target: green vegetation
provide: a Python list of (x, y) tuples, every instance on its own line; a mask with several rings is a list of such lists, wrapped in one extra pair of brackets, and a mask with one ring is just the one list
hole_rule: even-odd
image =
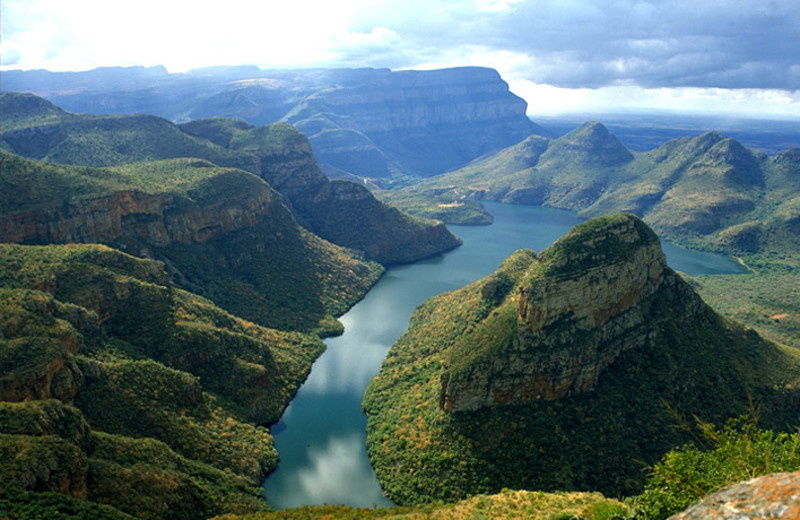
[[(161, 263), (133, 257), (102, 245), (29, 246), (2, 244), (0, 250), (0, 361), (2, 376), (0, 391), (3, 401), (35, 400), (23, 402), (0, 402), (0, 447), (6, 493), (12, 496), (30, 491), (54, 491), (110, 506), (141, 518), (198, 518), (231, 511), (255, 511), (264, 507), (259, 488), (263, 476), (278, 463), (269, 430), (252, 424), (276, 421), (324, 347), (318, 337), (266, 328), (233, 316), (203, 298), (173, 287)], [(51, 499), (44, 495), (33, 502), (45, 510)]]
[(317, 232), (335, 243), (343, 244), (364, 252), (366, 257), (385, 264), (407, 263), (437, 254), (461, 245), (461, 240), (450, 233), (444, 225), (439, 222), (422, 219), (406, 214), (375, 199), (366, 188), (347, 181), (330, 181), (315, 194), (313, 204), (306, 207), (307, 215)]
[(648, 152), (630, 153), (598, 123), (589, 123), (560, 138), (551, 140), (535, 136), (495, 154), (476, 161), (459, 170), (430, 179), (400, 191), (411, 194), (432, 196), (446, 202), (466, 198), (494, 200), (511, 203), (546, 205), (577, 211), (589, 217), (623, 210), (636, 214), (655, 229), (662, 238), (707, 249), (723, 248), (729, 252), (743, 252), (797, 250), (797, 222), (800, 184), (797, 174), (800, 157), (797, 150), (788, 150), (772, 157), (746, 149), (741, 144), (716, 132), (708, 132), (695, 138), (676, 139)]
[(794, 259), (800, 251), (800, 150), (790, 149), (771, 157), (748, 149), (716, 132), (708, 132), (695, 138), (675, 139), (647, 152), (627, 153), (596, 123), (589, 123), (564, 137), (552, 140), (536, 136), (457, 170), (400, 190), (393, 198), (426, 198), (443, 203), (472, 198), (524, 204), (547, 205), (577, 211), (585, 217), (620, 211), (631, 212), (643, 218), (663, 238), (686, 247), (717, 252), (741, 258), (751, 271), (747, 275), (698, 277), (698, 292), (715, 308), (727, 316), (752, 327), (770, 339), (787, 345), (800, 346), (800, 315), (797, 308), (800, 267)]
[(100, 169), (52, 165), (0, 153), (1, 175), (0, 210), (4, 218), (0, 230), (2, 239), (28, 243), (77, 242), (101, 242), (164, 261), (173, 279), (184, 288), (206, 296), (225, 309), (257, 323), (286, 330), (312, 331), (329, 323), (362, 297), (382, 273), (381, 267), (322, 240), (301, 228), (273, 190), (263, 180), (240, 170), (220, 168), (202, 160), (178, 159)]
[(64, 520), (134, 520), (136, 518), (110, 506), (53, 492), (20, 492), (8, 493), (0, 490), (0, 516), (13, 520), (43, 519)]
[(521, 518), (536, 520), (578, 519), (583, 520), (612, 520), (628, 516), (629, 508), (616, 500), (607, 499), (597, 493), (550, 493), (505, 490), (495, 495), (480, 495), (450, 504), (439, 503), (407, 507), (396, 507), (388, 509), (355, 509), (342, 506), (320, 506), (296, 508), (280, 511), (242, 515), (222, 515), (218, 520), (350, 520), (375, 518), (390, 520), (449, 520), (472, 519), (515, 520)]
[[(677, 277), (640, 305), (652, 339), (646, 348), (623, 352), (601, 373), (591, 392), (517, 405), (485, 407), (473, 412), (446, 413), (441, 407), (443, 374), (457, 369), (468, 376), (478, 365), (470, 360), (493, 355), (518, 332), (517, 301), (520, 284), (532, 277), (548, 275), (522, 253), (512, 256), (495, 275), (453, 292), (440, 295), (418, 306), (408, 330), (391, 349), (380, 373), (368, 387), (363, 404), (368, 417), (368, 450), (383, 488), (397, 503), (408, 504), (438, 500), (456, 500), (478, 493), (490, 493), (509, 486), (547, 491), (564, 490), (597, 490), (609, 496), (633, 495), (641, 491), (646, 479), (641, 464), (655, 463), (667, 450), (691, 440), (689, 433), (674, 428), (676, 414), (690, 414), (716, 424), (747, 411), (752, 397), (764, 404), (764, 421), (771, 427), (782, 429), (795, 425), (800, 363), (798, 352), (762, 341), (756, 334), (717, 315), (702, 304), (689, 318), (685, 292), (672, 289)], [(513, 284), (510, 290), (486, 291), (486, 287), (510, 280)], [(557, 255), (560, 244), (538, 255), (543, 260)], [(554, 324), (554, 333), (566, 331), (567, 321)], [(594, 228), (596, 223), (586, 223), (582, 231)], [(578, 348), (581, 338), (570, 332)], [(564, 241), (568, 247), (575, 236)]]
[(58, 108), (46, 101), (30, 94), (4, 93), (1, 97), (4, 130), (3, 139), (13, 152), (22, 156), (53, 163), (87, 166), (110, 166), (172, 158), (191, 157), (202, 158), (219, 165), (255, 171), (258, 162), (251, 156), (230, 151), (203, 139), (196, 138), (181, 131), (177, 126), (162, 118), (146, 115), (102, 116), (69, 113)]
[(646, 485), (643, 493), (630, 501), (635, 511), (635, 517), (647, 520), (662, 520), (685, 509), (703, 497), (728, 485), (747, 480), (773, 472), (791, 472), (800, 470), (800, 438), (797, 433), (790, 434), (758, 429), (753, 418), (741, 418), (729, 421), (723, 429), (700, 422), (702, 436), (699, 440), (701, 448), (694, 444), (670, 451), (653, 467), (653, 473)]
[(783, 255), (776, 253), (762, 253), (751, 255), (742, 255), (741, 259), (748, 269), (748, 273), (733, 276), (711, 275), (693, 277), (692, 282), (704, 300), (721, 313), (755, 329), (763, 336), (773, 341), (800, 349), (800, 263), (796, 255)]
[[(240, 193), (247, 189), (242, 177), (223, 180), (216, 165), (241, 169), (260, 177), (287, 197), (298, 219), (314, 233), (339, 245), (360, 251), (369, 259), (387, 264), (413, 261), (456, 247), (460, 242), (445, 229), (437, 229), (436, 223), (415, 219), (379, 202), (364, 188), (354, 184), (343, 190), (340, 182), (333, 186), (320, 170), (305, 136), (285, 122), (256, 127), (239, 120), (217, 118), (194, 121), (179, 126), (157, 117), (144, 115), (106, 116), (70, 114), (33, 95), (9, 93), (2, 95), (4, 125), (3, 150), (45, 162), (98, 167), (121, 166), (113, 172), (95, 172), (86, 169), (80, 174), (93, 176), (92, 182), (82, 179), (75, 185), (84, 192), (67, 192), (84, 199), (100, 191), (118, 188), (117, 179), (126, 187), (136, 186), (150, 193), (181, 190), (199, 184), (197, 169), (208, 168), (206, 183), (221, 194), (224, 187), (239, 187)], [(62, 171), (55, 190), (22, 186), (40, 208), (53, 210), (51, 204), (70, 186)], [(32, 167), (6, 160), (3, 169), (13, 169), (26, 177)], [(19, 178), (11, 178), (8, 187), (19, 186)], [(192, 171), (186, 179), (182, 171)], [(178, 161), (154, 162), (182, 158)]]

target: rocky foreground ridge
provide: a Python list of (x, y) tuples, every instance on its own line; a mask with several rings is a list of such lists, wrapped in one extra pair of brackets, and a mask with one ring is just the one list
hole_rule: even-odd
[(720, 520), (791, 519), (800, 518), (800, 472), (784, 473), (771, 474), (729, 486), (708, 496), (682, 513), (672, 516), (669, 520)]

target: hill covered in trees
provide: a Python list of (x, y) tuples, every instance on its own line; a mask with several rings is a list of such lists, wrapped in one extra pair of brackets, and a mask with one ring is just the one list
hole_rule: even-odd
[(379, 479), (390, 497), (401, 504), (460, 498), (510, 487), (543, 490), (596, 490), (612, 496), (637, 494), (644, 482), (643, 464), (652, 464), (672, 447), (689, 441), (686, 431), (672, 427), (686, 416), (719, 423), (748, 411), (751, 397), (763, 405), (762, 420), (787, 429), (797, 420), (799, 357), (796, 350), (769, 343), (753, 332), (714, 313), (665, 262), (657, 236), (640, 220), (631, 214), (617, 214), (586, 221), (540, 254), (523, 250), (508, 258), (493, 275), (453, 292), (442, 294), (419, 306), (408, 330), (391, 349), (382, 368), (365, 393), (364, 408), (368, 416), (368, 449)]

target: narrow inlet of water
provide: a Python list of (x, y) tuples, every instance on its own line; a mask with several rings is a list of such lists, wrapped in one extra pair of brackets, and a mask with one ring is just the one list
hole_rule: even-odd
[[(540, 252), (583, 220), (570, 212), (542, 207), (504, 205), (488, 203), (486, 208), (496, 217), (493, 226), (450, 226), (451, 230), (464, 240), (464, 244), (455, 250), (428, 260), (389, 269), (365, 298), (339, 319), (345, 326), (344, 335), (326, 340), (327, 350), (314, 364), (310, 375), (272, 431), (280, 458), (278, 468), (264, 481), (264, 496), (271, 505), (279, 509), (307, 505), (342, 504), (354, 507), (392, 506), (392, 502), (384, 496), (370, 464), (366, 449), (366, 419), (361, 410), (361, 403), (365, 387), (378, 371), (390, 347), (407, 328), (409, 318), (416, 306), (434, 295), (459, 288), (496, 270), (500, 263), (518, 249), (529, 248)], [(735, 260), (723, 256), (682, 249), (670, 244), (662, 244), (671, 267), (691, 275), (744, 272)]]

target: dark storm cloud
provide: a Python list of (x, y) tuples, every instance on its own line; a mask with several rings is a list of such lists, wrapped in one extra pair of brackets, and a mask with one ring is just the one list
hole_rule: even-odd
[[(480, 50), (512, 52), (528, 58), (528, 71), (516, 71), (531, 81), (566, 87), (596, 87), (612, 85), (636, 85), (644, 87), (699, 87), (800, 89), (800, 9), (793, 0), (773, 1), (756, 0), (728, 1), (644, 1), (628, 0), (528, 1), (510, 4), (506, 10), (476, 12), (474, 8), (455, 7), (452, 3), (436, 3), (427, 10), (421, 2), (418, 10), (392, 12), (390, 6), (382, 17), (377, 13), (361, 20), (366, 31), (368, 24), (380, 24), (398, 34), (398, 44), (372, 53), (370, 61), (401, 66), (413, 66), (425, 55), (435, 62), (437, 55), (452, 55)], [(522, 60), (517, 67), (526, 67)]]

